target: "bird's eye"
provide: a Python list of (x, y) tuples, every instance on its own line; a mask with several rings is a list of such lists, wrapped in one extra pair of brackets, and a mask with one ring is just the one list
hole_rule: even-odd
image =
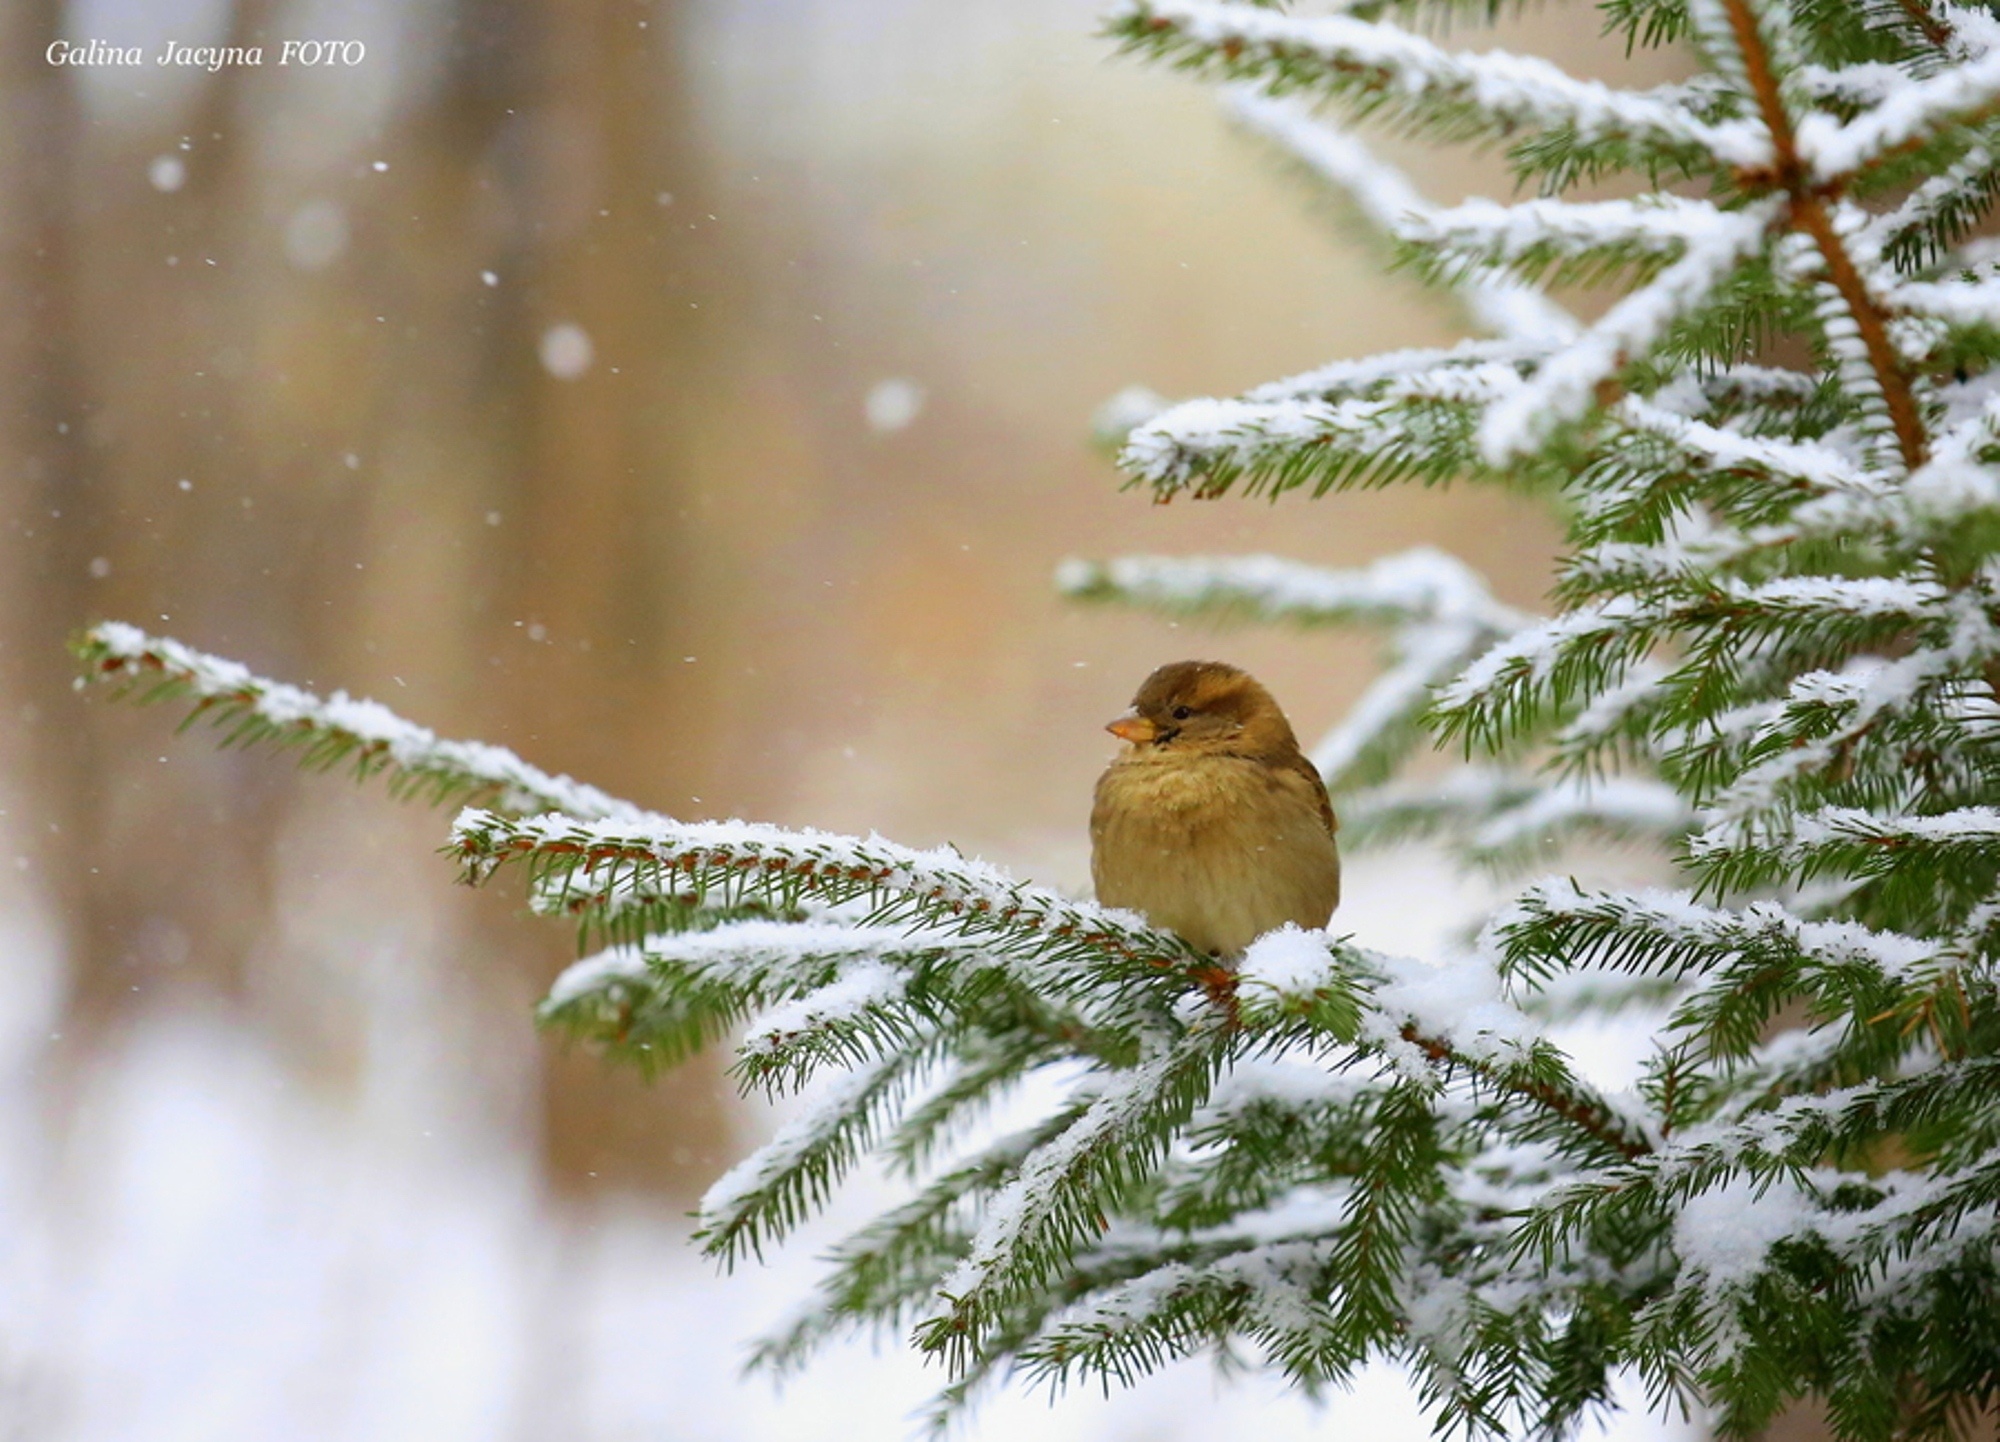
[(1187, 720), (1193, 713), (1190, 707), (1183, 705), (1174, 708), (1171, 714), (1174, 720)]

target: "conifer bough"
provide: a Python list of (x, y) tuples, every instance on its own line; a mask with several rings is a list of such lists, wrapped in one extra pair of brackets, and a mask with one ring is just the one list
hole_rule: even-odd
[[(809, 1108), (716, 1184), (702, 1207), (702, 1241), (724, 1261), (762, 1249), (816, 1210), (859, 1157), (878, 1156), (910, 1195), (837, 1247), (819, 1292), (757, 1354), (783, 1368), (841, 1332), (898, 1327), (951, 1367), (939, 1422), (996, 1375), (1130, 1381), (1181, 1355), (1247, 1350), (1307, 1390), (1338, 1383), (1371, 1357), (1403, 1363), (1444, 1430), (1562, 1436), (1635, 1376), (1652, 1406), (1699, 1409), (1739, 1437), (1812, 1399), (1841, 1438), (1923, 1437), (1963, 1429), (2000, 1398), (2000, 1007), (2000, 387), (2000, 248), (1981, 236), (2000, 188), (2000, 19), (1940, 0), (1603, 0), (1600, 19), (1635, 47), (1687, 46), (1690, 78), (1634, 92), (1424, 32), (1502, 8), (1453, 0), (1353, 0), (1322, 16), (1216, 0), (1125, 0), (1106, 22), (1126, 48), (1235, 85), (1231, 113), (1381, 232), (1413, 278), (1448, 289), (1488, 337), (1326, 366), (1232, 399), (1125, 408), (1124, 471), (1161, 499), (1491, 479), (1549, 494), (1568, 530), (1549, 615), (1503, 607), (1463, 565), (1423, 552), (1336, 574), (1266, 557), (1079, 560), (1058, 578), (1078, 598), (1222, 618), (1381, 627), (1393, 664), (1315, 755), (1361, 838), (1425, 837), (1507, 877), (1546, 862), (1552, 840), (1605, 835), (1657, 846), (1680, 884), (1632, 892), (1526, 875), (1463, 954), (1420, 965), (1287, 928), (1226, 969), (1134, 918), (1024, 884), (946, 849), (655, 816), (490, 748), (445, 743), (367, 703), (320, 700), (115, 623), (80, 638), (85, 675), (143, 699), (186, 698), (233, 743), (276, 742), (414, 793), (472, 802), (450, 837), (468, 880), (520, 869), (537, 910), (579, 923), (592, 953), (556, 982), (543, 1018), (647, 1068), (736, 1032), (745, 1086), (813, 1089)], [(1415, 137), (1496, 145), (1533, 199), (1438, 205), (1308, 105)], [(1550, 1019), (1638, 1005), (1662, 1018), (1635, 1091), (1605, 1096), (1581, 1080), (1544, 1031)], [(1031, 1074), (1063, 1079), (1041, 1112), (997, 1136), (985, 1116)], [(1427, 734), (1464, 744), (1473, 764), (1431, 783), (1401, 775)], [(1572, 317), (1543, 287), (1580, 280), (1623, 289), (1594, 320)], [(1637, 176), (1631, 200), (1572, 199), (1583, 180)]]

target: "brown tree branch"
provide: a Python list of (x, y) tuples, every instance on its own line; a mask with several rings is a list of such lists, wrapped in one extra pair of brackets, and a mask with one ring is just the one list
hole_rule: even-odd
[(1954, 33), (1951, 27), (1936, 17), (1923, 0), (1898, 0), (1899, 6), (1930, 43), (1940, 48), (1947, 46), (1953, 38)]
[(1885, 401), (1903, 463), (1913, 471), (1927, 460), (1928, 442), (1909, 377), (1889, 337), (1886, 321), (1832, 223), (1823, 191), (1811, 184), (1798, 153), (1795, 134), (1749, 0), (1723, 0), (1733, 35), (1744, 60), (1746, 75), (1773, 144), (1776, 168), (1768, 183), (1788, 194), (1788, 226), (1810, 236), (1823, 256), (1831, 282), (1853, 319)]

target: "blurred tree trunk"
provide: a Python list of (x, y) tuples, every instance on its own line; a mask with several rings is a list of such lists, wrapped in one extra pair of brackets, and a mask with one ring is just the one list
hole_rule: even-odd
[(47, 65), (43, 55), (62, 15), (59, 0), (21, 0), (0, 10), (0, 291), (9, 301), (0, 311), (0, 513), (4, 514), (4, 546), (0, 546), (0, 753), (13, 758), (25, 794), (0, 794), (4, 831), (23, 873), (17, 881), (37, 892), (51, 911), (73, 919), (63, 943), (74, 952), (88, 951), (104, 924), (88, 903), (104, 893), (87, 878), (85, 782), (95, 752), (90, 734), (52, 712), (51, 700), (62, 695), (70, 670), (58, 645), (90, 586), (89, 561), (100, 541), (95, 489), (81, 446), (78, 363), (74, 347), (78, 100), (68, 72)]
[[(644, 803), (669, 807), (688, 783), (692, 719), (713, 713), (696, 674), (667, 660), (677, 612), (691, 605), (674, 513), (688, 486), (684, 444), (658, 420), (657, 399), (700, 363), (699, 336), (667, 299), (672, 275), (709, 265), (665, 219), (660, 194), (688, 188), (701, 167), (669, 6), (461, 0), (454, 13), (446, 82), (415, 133), (429, 138), (415, 186), (451, 208), (433, 228), (442, 324), (465, 336), (469, 363), (446, 396), (414, 351), (396, 395), (427, 394), (443, 436), (476, 437), (487, 480), (480, 493), (446, 501), (436, 476), (423, 483), (432, 507), (447, 503), (480, 557), (458, 578), (461, 631), (424, 664), (457, 671), (467, 728)], [(550, 1054), (541, 1103), (548, 1178), (560, 1188), (637, 1187), (683, 1197), (713, 1173), (727, 1143), (729, 1105), (716, 1063), (703, 1058), (647, 1088), (586, 1055)], [(547, 932), (529, 936), (520, 915), (481, 908), (475, 964), (506, 954), (519, 958), (500, 987), (517, 1024), (548, 982)], [(592, 352), (583, 373), (564, 379), (541, 362), (543, 341), (554, 327), (579, 327)], [(396, 568), (418, 584), (435, 575), (435, 559), (407, 554)], [(405, 522), (400, 505), (378, 538), (377, 552)]]
[[(428, 92), (399, 98), (372, 151), (302, 175), (279, 161), (285, 128), (311, 124), (308, 79), (273, 69), (220, 69), (179, 109), (155, 100), (88, 124), (77, 74), (43, 58), (65, 15), (57, 0), (25, 0), (0, 12), (0, 282), (14, 302), (0, 318), (0, 443), (12, 565), (0, 569), (0, 732), (35, 781), (24, 832), (40, 879), (72, 925), (66, 1044), (80, 1062), (131, 1018), (175, 999), (229, 1003), (307, 1072), (335, 1082), (366, 1062), (367, 1011), (399, 1000), (285, 954), (286, 915), (332, 858), (429, 852), (444, 818), (394, 811), (377, 795), (356, 812), (327, 779), (298, 780), (283, 755), (223, 753), (161, 734), (161, 719), (73, 700), (61, 638), (98, 616), (123, 616), (323, 690), (372, 691), (447, 733), (478, 735), (655, 805), (681, 801), (699, 745), (702, 675), (666, 658), (688, 600), (676, 509), (685, 500), (685, 445), (658, 399), (702, 366), (697, 312), (667, 293), (723, 284), (716, 258), (659, 197), (698, 206), (700, 165), (670, 6), (462, 0), (446, 19), (441, 70), (411, 69)], [(528, 1010), (566, 954), (567, 937), (485, 900), (452, 895), (442, 861), (405, 893), (443, 916), (433, 1003), (453, 1010), (448, 1060), (539, 1130), (557, 1186), (662, 1188), (679, 1202), (717, 1166), (730, 1112), (715, 1064), (701, 1062), (650, 1090), (586, 1057), (549, 1056), (538, 1085)], [(561, 323), (582, 327), (595, 352), (583, 375), (558, 379), (536, 359), (543, 335)], [(345, 231), (337, 260), (301, 266), (289, 228), (309, 211)], [(267, 42), (271, 0), (238, 0), (226, 43)], [(154, 157), (179, 162), (181, 183), (147, 183)]]

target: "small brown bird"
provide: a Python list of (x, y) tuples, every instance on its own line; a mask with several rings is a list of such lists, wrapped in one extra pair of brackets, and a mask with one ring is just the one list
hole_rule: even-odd
[(1268, 691), (1247, 673), (1223, 663), (1190, 661), (1161, 666), (1140, 687), (1130, 712), (1105, 728), (1127, 743), (1097, 782), (1091, 821), (1093, 879), (1100, 904), (1137, 910), (1198, 948), (1224, 957), (1240, 952), (1256, 937), (1289, 921), (1310, 929), (1325, 926), (1340, 898), (1337, 823), (1322, 778), (1302, 753), (1287, 719)]

